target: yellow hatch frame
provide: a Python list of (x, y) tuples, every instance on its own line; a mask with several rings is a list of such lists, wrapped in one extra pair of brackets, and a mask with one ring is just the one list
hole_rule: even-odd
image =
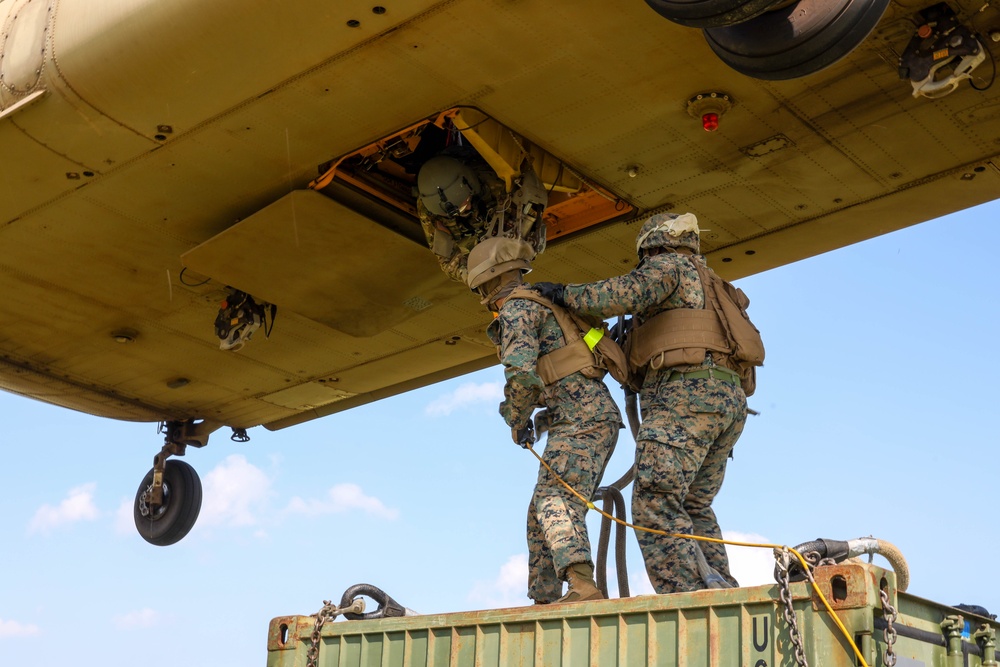
[(636, 210), (634, 206), (601, 187), (585, 180), (550, 153), (529, 141), (486, 114), (472, 107), (455, 107), (417, 122), (379, 140), (344, 155), (332, 162), (323, 174), (308, 185), (312, 189), (321, 191), (336, 180), (356, 188), (413, 217), (417, 216), (415, 199), (398, 184), (363, 178), (355, 165), (362, 165), (362, 169), (382, 163), (387, 156), (413, 151), (425, 127), (432, 125), (442, 129), (453, 128), (481, 155), (503, 181), (508, 193), (525, 163), (531, 165), (549, 193), (549, 204), (543, 214), (549, 239), (565, 237), (600, 223), (623, 217)]

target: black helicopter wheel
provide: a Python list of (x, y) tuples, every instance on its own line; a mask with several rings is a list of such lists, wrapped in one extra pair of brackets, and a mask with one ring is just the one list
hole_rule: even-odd
[(646, 0), (647, 4), (661, 16), (681, 25), (698, 28), (704, 28), (724, 26), (746, 21), (766, 11), (785, 0)]
[(704, 29), (704, 34), (711, 48), (722, 61), (737, 71), (755, 78), (767, 80), (788, 80), (812, 74), (834, 63), (860, 45), (875, 27), (889, 4), (889, 0), (800, 0), (790, 5), (766, 12), (750, 20), (734, 25)]
[(157, 546), (167, 546), (177, 542), (187, 535), (197, 520), (202, 502), (202, 486), (196, 471), (184, 461), (168, 460), (165, 464), (163, 478), (163, 502), (156, 508), (147, 503), (154, 475), (152, 468), (142, 480), (137, 491), (134, 504), (134, 520), (137, 530), (145, 541)]

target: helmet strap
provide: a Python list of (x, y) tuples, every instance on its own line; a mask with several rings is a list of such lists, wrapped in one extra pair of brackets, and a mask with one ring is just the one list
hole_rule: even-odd
[(479, 292), (482, 297), (481, 304), (487, 306), (492, 312), (499, 312), (499, 306), (497, 302), (509, 296), (511, 292), (523, 282), (521, 269), (515, 269), (504, 273), (489, 282), (496, 282), (496, 284), (492, 289), (488, 289), (489, 283), (480, 288)]

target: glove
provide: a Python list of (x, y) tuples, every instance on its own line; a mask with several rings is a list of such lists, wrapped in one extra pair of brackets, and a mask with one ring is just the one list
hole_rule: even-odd
[(512, 438), (515, 443), (526, 449), (535, 442), (534, 430), (530, 420), (521, 427), (512, 427), (511, 430)]
[(537, 292), (542, 296), (548, 299), (557, 305), (565, 307), (564, 294), (565, 285), (558, 283), (540, 282), (532, 285), (532, 289)]

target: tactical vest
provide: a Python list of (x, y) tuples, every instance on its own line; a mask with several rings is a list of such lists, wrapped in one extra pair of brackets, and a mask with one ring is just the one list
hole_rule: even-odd
[(609, 335), (605, 324), (601, 321), (595, 325), (569, 310), (555, 304), (538, 293), (524, 287), (516, 287), (507, 299), (521, 298), (536, 302), (551, 310), (562, 333), (566, 345), (538, 358), (536, 371), (546, 387), (576, 372), (593, 379), (601, 379), (606, 371), (624, 385), (630, 384), (627, 361), (624, 353)]
[(648, 366), (653, 369), (701, 365), (709, 351), (717, 353), (718, 362), (739, 374), (745, 395), (750, 396), (755, 392), (755, 367), (763, 364), (764, 349), (760, 334), (747, 315), (749, 300), (744, 293), (692, 258), (692, 263), (697, 271), (703, 289), (705, 305), (704, 309), (671, 309), (658, 314), (630, 332), (627, 346), (630, 369), (635, 374)]

